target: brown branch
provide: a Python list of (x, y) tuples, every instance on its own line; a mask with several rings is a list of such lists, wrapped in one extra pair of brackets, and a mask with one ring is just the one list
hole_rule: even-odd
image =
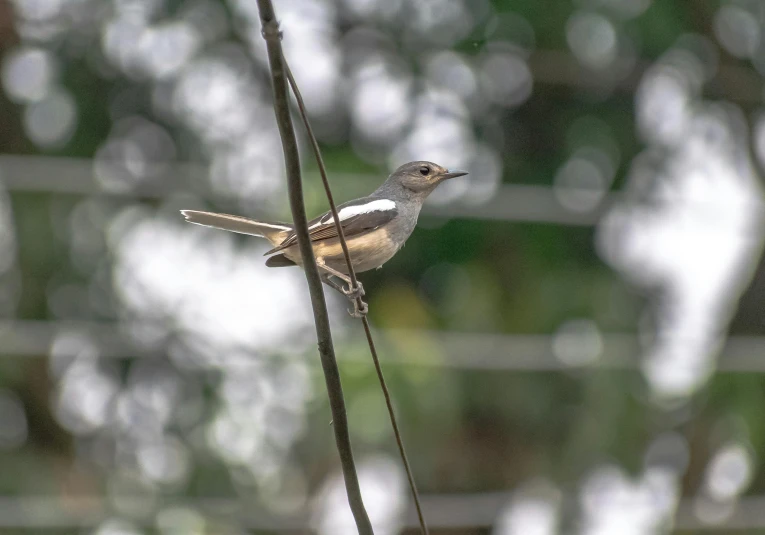
[(373, 530), (363, 503), (351, 447), (348, 424), (339, 371), (335, 356), (325, 298), (309, 235), (302, 188), (299, 156), (296, 138), (289, 110), (289, 100), (281, 44), (281, 36), (271, 0), (257, 0), (262, 26), (263, 37), (266, 41), (274, 95), (274, 107), (284, 152), (290, 202), (297, 239), (310, 292), (317, 334), (319, 352), (326, 383), (334, 425), (334, 431), (350, 506), (360, 535), (373, 535)]
[[(346, 262), (349, 276), (353, 287), (357, 287), (357, 280), (336, 207), (329, 183), (321, 151), (309, 121), (302, 96), (285, 57), (283, 60), (286, 73), (290, 84), (297, 101), (298, 107), (316, 158), (322, 180)], [(398, 426), (393, 406), (374, 343), (368, 318), (363, 315), (362, 320), (370, 351), (385, 400), (395, 438), (407, 476), (421, 529), (422, 535), (428, 535), (429, 532), (423, 514), (417, 489)], [(357, 300), (357, 306), (361, 306), (360, 296)]]

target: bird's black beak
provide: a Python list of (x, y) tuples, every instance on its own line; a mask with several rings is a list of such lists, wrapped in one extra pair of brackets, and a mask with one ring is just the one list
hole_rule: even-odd
[(462, 171), (453, 171), (447, 170), (447, 172), (443, 176), (444, 179), (450, 179), (466, 175), (469, 173)]

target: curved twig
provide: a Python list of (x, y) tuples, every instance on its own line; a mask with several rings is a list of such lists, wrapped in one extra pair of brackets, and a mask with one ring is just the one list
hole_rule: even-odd
[[(352, 263), (327, 176), (326, 170), (319, 146), (309, 121), (302, 96), (286, 59), (282, 58), (286, 74), (297, 101), (298, 107), (315, 155), (324, 187), (333, 217), (353, 288), (357, 287), (357, 279)], [(422, 510), (417, 489), (398, 426), (392, 402), (378, 357), (369, 322), (366, 316), (362, 316), (362, 321), (372, 357), (387, 407), (388, 412), (401, 458), (404, 465), (419, 521), (422, 534), (428, 535), (428, 530)], [(360, 296), (357, 300), (358, 307), (362, 305)]]
[(335, 356), (325, 298), (309, 235), (303, 196), (298, 148), (289, 108), (289, 100), (281, 44), (281, 35), (270, 0), (257, 0), (263, 31), (263, 36), (266, 41), (274, 95), (274, 107), (284, 152), (290, 202), (296, 234), (310, 293), (318, 341), (318, 346), (334, 423), (333, 427), (350, 506), (360, 535), (373, 535), (373, 530), (363, 503), (351, 447), (348, 424), (339, 371)]

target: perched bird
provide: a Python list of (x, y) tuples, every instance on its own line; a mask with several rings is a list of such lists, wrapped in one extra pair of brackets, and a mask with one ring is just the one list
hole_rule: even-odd
[[(384, 183), (369, 196), (347, 202), (336, 207), (354, 269), (361, 272), (380, 267), (400, 249), (413, 231), (425, 199), (442, 181), (468, 174), (461, 171), (451, 171), (428, 161), (415, 161), (403, 165), (390, 175)], [(264, 254), (271, 257), (265, 262), (268, 267), (303, 265), (293, 226), (285, 223), (267, 222), (232, 215), (191, 210), (180, 210), (188, 222), (229, 231), (266, 238), (274, 247)], [(363, 301), (360, 309), (355, 299), (364, 295), (363, 287), (352, 288), (345, 259), (331, 210), (309, 222), (309, 233), (322, 281), (352, 299), (355, 308), (352, 315), (359, 316), (366, 313), (367, 308)], [(343, 288), (333, 277), (346, 282), (349, 288)]]

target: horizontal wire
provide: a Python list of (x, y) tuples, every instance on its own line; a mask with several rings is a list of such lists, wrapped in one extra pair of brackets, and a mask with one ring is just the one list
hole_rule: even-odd
[[(594, 335), (602, 349), (590, 355), (584, 355), (582, 364), (569, 364), (555, 355), (556, 334), (531, 335), (519, 334), (476, 333), (410, 329), (377, 329), (382, 344), (394, 344), (399, 348), (414, 342), (419, 349), (422, 341), (427, 342), (432, 349), (431, 355), (424, 355), (420, 350), (414, 356), (397, 350), (383, 360), (388, 363), (410, 366), (444, 367), (466, 370), (522, 371), (562, 371), (590, 367), (613, 369), (637, 369), (640, 365), (640, 356), (644, 350), (635, 334), (603, 333)], [(82, 335), (96, 347), (100, 357), (117, 359), (150, 358), (165, 355), (167, 348), (163, 346), (149, 350), (132, 341), (127, 334), (128, 325), (81, 321), (6, 320), (0, 322), (0, 358), (34, 358), (45, 357), (51, 353), (53, 344), (59, 335), (72, 334)], [(731, 373), (765, 373), (765, 360), (759, 356), (765, 354), (765, 336), (732, 336), (727, 338), (717, 361), (717, 371)], [(245, 365), (252, 360), (245, 355), (256, 350), (248, 347), (226, 347), (238, 355), (222, 362), (233, 365)], [(353, 351), (349, 357), (341, 352), (337, 357), (347, 360), (367, 361)], [(361, 337), (355, 336), (351, 341), (363, 342)]]
[[(100, 182), (96, 177), (96, 162), (88, 159), (14, 155), (0, 155), (0, 185), (10, 191), (83, 195), (101, 195), (130, 198), (165, 198), (174, 194), (189, 193), (205, 198), (214, 198), (226, 205), (234, 206), (237, 198), (212, 191), (208, 183), (208, 168), (202, 165), (186, 164), (169, 164), (157, 167), (158, 174), (148, 181), (129, 187)], [(580, 212), (572, 211), (560, 204), (552, 187), (534, 185), (502, 184), (492, 196), (480, 202), (467, 202), (456, 201), (443, 204), (427, 203), (423, 213), (437, 217), (536, 222), (578, 226), (594, 225), (614, 194), (606, 194), (598, 209)], [(382, 176), (363, 174), (333, 173), (333, 179), (346, 191), (357, 197), (367, 194), (361, 188), (381, 182)], [(309, 178), (313, 173), (305, 173)]]
[[(156, 166), (157, 173), (149, 180), (132, 184), (102, 183), (97, 177), (97, 161), (88, 159), (44, 156), (0, 155), (0, 187), (13, 192), (62, 194), (85, 196), (104, 196), (131, 199), (163, 199), (178, 194), (195, 195), (204, 199), (214, 199), (216, 204), (223, 208), (237, 210), (241, 200), (241, 195), (216, 191), (209, 185), (209, 167), (199, 164), (169, 163)], [(538, 223), (571, 226), (594, 226), (610, 208), (624, 198), (623, 192), (570, 187), (561, 190), (552, 186), (525, 184), (500, 184), (493, 193), (480, 201), (457, 199), (441, 203), (432, 200), (424, 205), (423, 214), (433, 217)], [(370, 185), (378, 185), (383, 177), (378, 175), (336, 172), (332, 176), (349, 198), (367, 195)], [(559, 195), (564, 191), (574, 197), (581, 193), (591, 197), (597, 193), (603, 193), (600, 199), (591, 209), (575, 210), (568, 208), (561, 203)], [(714, 201), (692, 200), (700, 209), (717, 210), (720, 204)], [(285, 215), (275, 213), (267, 202), (259, 209), (264, 217), (277, 217)], [(765, 213), (765, 203), (760, 199), (750, 199), (753, 208)], [(320, 174), (308, 172), (305, 176), (314, 179), (305, 181), (318, 183)]]
[[(140, 526), (153, 527), (157, 522), (157, 515), (164, 510), (182, 508), (193, 510), (214, 518), (219, 515), (224, 520), (239, 524), (246, 529), (308, 533), (311, 527), (309, 511), (301, 511), (291, 514), (277, 514), (251, 503), (228, 498), (176, 498), (134, 495), (84, 496), (63, 495), (59, 496), (22, 495), (18, 496), (0, 496), (0, 528), (25, 530), (94, 528), (110, 518), (125, 518)], [(492, 526), (518, 494), (508, 491), (478, 493), (421, 494), (423, 507), (432, 529), (466, 529)], [(732, 502), (727, 515), (714, 522), (703, 521), (696, 512), (703, 503), (692, 497), (681, 498), (674, 519), (674, 530), (713, 531), (744, 531), (765, 528), (765, 495), (742, 496)], [(419, 525), (414, 510), (410, 507), (403, 516), (402, 529), (417, 529)], [(620, 507), (629, 508), (631, 501), (623, 497), (619, 503)], [(644, 508), (645, 502), (639, 496), (635, 501), (635, 507)]]

